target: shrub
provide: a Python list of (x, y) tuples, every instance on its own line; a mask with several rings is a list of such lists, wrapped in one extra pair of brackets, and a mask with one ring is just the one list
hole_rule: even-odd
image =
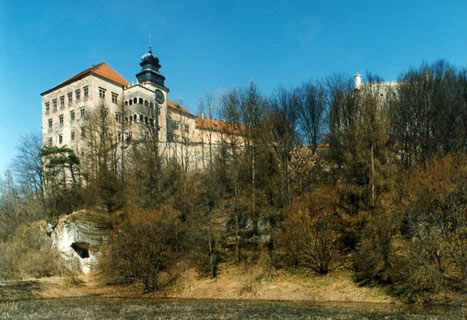
[(53, 248), (50, 240), (47, 236), (43, 224), (37, 222), (26, 225), (21, 225), (15, 233), (13, 237), (8, 242), (0, 243), (0, 279), (36, 278), (60, 275), (62, 267), (60, 255), (57, 249)]
[(284, 231), (280, 238), (281, 245), (283, 249), (284, 258), (291, 262), (311, 269), (320, 274), (327, 274), (332, 257), (333, 251), (337, 237), (336, 229), (337, 215), (335, 203), (336, 193), (333, 187), (325, 186), (317, 189), (313, 192), (297, 198), (293, 203), (290, 210), (285, 218), (284, 225)]
[(183, 233), (179, 228), (178, 214), (172, 210), (164, 209), (160, 210), (147, 210), (135, 211), (127, 213), (116, 227), (109, 245), (100, 262), (100, 268), (106, 280), (115, 283), (128, 283), (139, 280), (143, 283), (145, 292), (153, 291), (161, 287), (159, 276), (161, 272), (169, 269), (177, 260), (179, 253), (178, 248), (183, 239)]
[(399, 225), (397, 215), (393, 212), (379, 212), (375, 210), (369, 218), (364, 228), (355, 254), (353, 257), (353, 264), (355, 272), (355, 280), (361, 284), (381, 283), (386, 284), (391, 283), (391, 269), (393, 260), (394, 250), (392, 242), (394, 237), (397, 233)]

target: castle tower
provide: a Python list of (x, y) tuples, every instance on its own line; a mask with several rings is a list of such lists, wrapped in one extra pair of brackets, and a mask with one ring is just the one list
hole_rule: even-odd
[(156, 87), (160, 87), (164, 89), (167, 89), (164, 84), (165, 78), (159, 71), (161, 67), (159, 60), (160, 59), (153, 54), (150, 46), (148, 53), (144, 54), (141, 59), (140, 65), (142, 68), (140, 72), (136, 74), (137, 80), (138, 78), (139, 83), (144, 84), (148, 83)]
[(355, 90), (359, 90), (361, 88), (362, 78), (361, 74), (360, 74), (357, 72), (354, 77), (354, 86)]

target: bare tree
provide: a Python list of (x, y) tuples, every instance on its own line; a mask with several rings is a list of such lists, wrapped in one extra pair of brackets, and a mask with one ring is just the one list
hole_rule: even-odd
[(319, 82), (314, 83), (310, 82), (304, 84), (295, 91), (296, 107), (299, 119), (300, 133), (305, 139), (306, 144), (309, 146), (313, 154), (315, 154), (318, 144), (325, 133), (327, 128), (326, 128), (328, 112), (328, 92), (325, 87)]
[(18, 153), (14, 160), (13, 168), (16, 176), (17, 176), (21, 185), (33, 191), (42, 200), (44, 196), (43, 184), (44, 186), (43, 175), (43, 165), (41, 156), (42, 142), (40, 133), (36, 132), (23, 136), (17, 148)]
[(280, 88), (270, 101), (270, 108), (268, 118), (268, 130), (271, 136), (270, 143), (278, 160), (281, 174), (281, 183), (282, 203), (284, 207), (290, 207), (292, 196), (290, 164), (293, 151), (299, 146), (298, 126), (299, 114), (298, 110), (299, 106), (299, 97), (296, 93)]
[(81, 137), (84, 144), (84, 164), (81, 170), (86, 170), (85, 175), (88, 185), (96, 189), (96, 193), (87, 193), (92, 197), (97, 197), (102, 204), (107, 208), (108, 212), (112, 212), (123, 205), (122, 189), (123, 185), (118, 177), (119, 165), (119, 152), (118, 131), (119, 125), (109, 114), (108, 108), (104, 104), (93, 110), (88, 112), (82, 129), (84, 134)]
[(396, 151), (406, 167), (422, 162), (434, 155), (467, 150), (466, 135), (467, 122), (466, 93), (466, 70), (458, 71), (446, 62), (442, 60), (430, 65), (424, 64), (417, 69), (413, 68), (400, 76), (398, 87), (391, 101), (391, 132)]

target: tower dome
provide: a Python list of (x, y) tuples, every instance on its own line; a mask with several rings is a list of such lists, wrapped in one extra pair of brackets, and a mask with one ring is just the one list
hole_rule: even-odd
[(149, 66), (154, 66), (157, 70), (157, 72), (160, 68), (161, 67), (160, 62), (158, 57), (153, 55), (151, 48), (149, 48), (149, 51), (141, 57), (141, 59), (140, 66), (144, 68), (144, 66), (148, 65)]

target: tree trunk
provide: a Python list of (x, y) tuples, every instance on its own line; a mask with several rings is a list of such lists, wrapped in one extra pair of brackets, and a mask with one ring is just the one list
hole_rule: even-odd
[(237, 209), (238, 203), (238, 184), (236, 180), (234, 183), (234, 192), (235, 196), (234, 203), (235, 223), (235, 258), (237, 265), (240, 261), (240, 257), (239, 238), (239, 222), (238, 207)]
[(214, 279), (216, 276), (216, 272), (214, 264), (214, 259), (212, 241), (211, 228), (211, 224), (209, 227), (209, 234), (208, 241), (209, 249), (210, 267), (211, 279)]
[(370, 205), (374, 207), (375, 205), (375, 173), (374, 154), (374, 145), (372, 141), (371, 146), (370, 154), (371, 174), (370, 180), (371, 196)]
[(255, 171), (256, 170), (255, 165), (255, 147), (253, 144), (252, 153), (252, 206), (253, 226), (253, 232), (256, 236), (258, 233), (258, 220), (256, 214), (256, 197), (255, 188), (256, 188), (255, 184), (256, 180)]

